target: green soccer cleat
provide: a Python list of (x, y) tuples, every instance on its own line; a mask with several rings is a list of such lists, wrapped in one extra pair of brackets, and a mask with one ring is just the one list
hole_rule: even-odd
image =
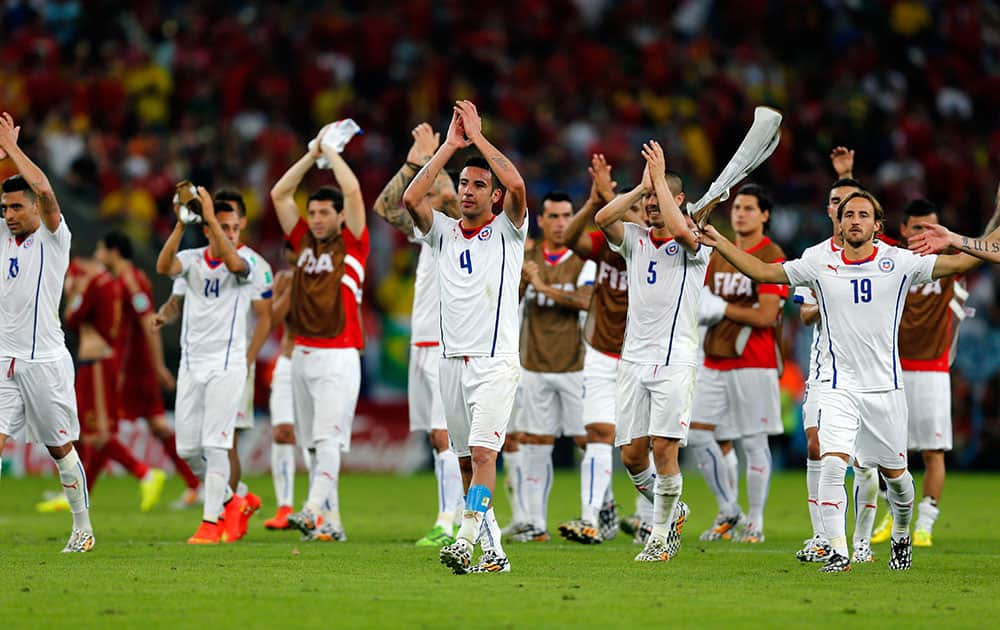
[(147, 512), (153, 509), (160, 500), (166, 480), (166, 474), (162, 470), (155, 468), (150, 468), (147, 474), (140, 483), (140, 489), (141, 499), (140, 508), (141, 512)]
[(450, 545), (456, 541), (451, 532), (440, 526), (436, 525), (425, 536), (416, 541), (415, 546), (421, 547), (428, 546), (441, 547)]

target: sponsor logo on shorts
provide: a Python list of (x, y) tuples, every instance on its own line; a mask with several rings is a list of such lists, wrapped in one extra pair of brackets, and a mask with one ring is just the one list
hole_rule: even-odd
[(894, 270), (895, 264), (893, 260), (889, 258), (883, 258), (879, 260), (878, 266), (880, 270), (884, 273), (889, 273)]
[(485, 226), (479, 231), (477, 238), (481, 241), (486, 241), (490, 240), (493, 231), (490, 226)]

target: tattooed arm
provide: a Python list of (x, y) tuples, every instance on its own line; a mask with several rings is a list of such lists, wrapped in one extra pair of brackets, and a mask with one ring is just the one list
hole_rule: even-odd
[(50, 232), (55, 232), (59, 227), (61, 220), (60, 209), (50, 182), (44, 173), (23, 151), (18, 144), (20, 127), (15, 125), (14, 121), (10, 114), (4, 112), (0, 118), (0, 160), (5, 156), (11, 159), (19, 172), (27, 182), (33, 192), (37, 197), (37, 201), (43, 223)]

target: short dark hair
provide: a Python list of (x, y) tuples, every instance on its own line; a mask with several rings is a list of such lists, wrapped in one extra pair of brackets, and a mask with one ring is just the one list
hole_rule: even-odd
[(214, 200), (218, 206), (218, 202), (234, 202), (237, 208), (237, 212), (240, 217), (246, 217), (247, 215), (246, 207), (244, 199), (242, 195), (238, 190), (230, 188), (222, 188), (217, 191), (214, 196)]
[(23, 176), (18, 173), (5, 179), (2, 184), (2, 192), (7, 193), (22, 192), (33, 201), (37, 201), (37, 195)]
[(753, 183), (743, 185), (737, 192), (736, 195), (744, 195), (753, 196), (757, 199), (757, 203), (760, 210), (769, 212), (773, 210), (773, 201), (768, 191), (761, 185)]
[(679, 174), (668, 170), (665, 175), (669, 190), (676, 196), (684, 192), (683, 187), (683, 181)]
[(926, 199), (919, 198), (909, 201), (903, 211), (905, 217), (904, 222), (912, 217), (921, 217), (933, 214), (940, 214), (937, 206), (932, 202)]
[(543, 206), (546, 201), (559, 202), (568, 202), (572, 203), (570, 196), (566, 192), (559, 190), (554, 190), (549, 192), (543, 197), (542, 202)]
[(843, 211), (849, 201), (856, 198), (862, 198), (868, 201), (873, 206), (875, 214), (875, 221), (884, 222), (884, 211), (882, 206), (875, 196), (869, 192), (864, 190), (860, 190), (851, 193), (844, 198), (838, 206), (837, 213), (837, 217), (838, 221), (842, 220)]
[(861, 183), (857, 180), (853, 178), (839, 178), (831, 185), (830, 189), (842, 187), (851, 187), (855, 188), (859, 190), (865, 190)]
[(106, 249), (117, 251), (121, 257), (127, 260), (132, 260), (134, 254), (133, 245), (130, 238), (123, 232), (119, 230), (112, 230), (101, 237), (100, 241)]
[(309, 194), (308, 201), (330, 201), (335, 209), (339, 212), (343, 210), (344, 204), (343, 194), (337, 189), (330, 187), (322, 187)]
[(478, 168), (486, 170), (490, 173), (491, 179), (491, 189), (496, 189), (499, 184), (498, 180), (489, 163), (484, 157), (478, 156), (472, 156), (467, 159), (463, 166), (463, 169), (469, 167)]

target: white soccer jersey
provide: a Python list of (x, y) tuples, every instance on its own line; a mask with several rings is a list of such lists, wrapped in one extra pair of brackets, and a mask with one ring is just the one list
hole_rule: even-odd
[(528, 222), (526, 217), (520, 228), (514, 226), (505, 213), (497, 214), (491, 222), (475, 230), (463, 231), (460, 221), (434, 211), (432, 224), (426, 235), (415, 228), (416, 237), (429, 244), (434, 253), (439, 284), (440, 326), (442, 351), (445, 357), (518, 355), (519, 349), (518, 289), (521, 276)]
[[(273, 278), (271, 266), (261, 255), (251, 248), (245, 245), (240, 245), (237, 251), (241, 256), (250, 261), (250, 271), (249, 278), (252, 288), (250, 298), (251, 302), (257, 300), (270, 299), (273, 295)], [(249, 307), (246, 333), (248, 346), (252, 338), (257, 319), (256, 315), (252, 308)]]
[(792, 286), (808, 286), (814, 290), (820, 307), (820, 324), (824, 329), (824, 339), (830, 356), (831, 388), (862, 392), (877, 392), (903, 388), (897, 343), (899, 325), (909, 286), (931, 281), (937, 256), (919, 256), (907, 250), (877, 242), (872, 255), (863, 261), (849, 262), (843, 252), (816, 251), (783, 265)]
[[(829, 345), (823, 336), (825, 330), (821, 320), (812, 326), (812, 338), (810, 350), (809, 369), (807, 377), (807, 384), (813, 384), (832, 381), (832, 367), (829, 352)], [(842, 249), (835, 242), (833, 238), (829, 238), (804, 250), (801, 258), (827, 253), (835, 254)], [(812, 290), (808, 287), (802, 286), (795, 289), (793, 300), (799, 304), (816, 305), (817, 302)]]
[(225, 370), (238, 365), (245, 365), (248, 314), (254, 294), (252, 263), (244, 253), (240, 252), (252, 272), (245, 278), (239, 277), (229, 271), (221, 260), (210, 259), (207, 247), (181, 251), (176, 255), (183, 269), (176, 278), (185, 280), (184, 305), (181, 338), (182, 364), (189, 369)]
[(689, 252), (672, 238), (658, 245), (651, 238), (652, 228), (643, 227), (630, 223), (623, 223), (624, 235), (621, 245), (609, 244), (610, 248), (622, 255), (627, 265), (628, 289), (628, 309), (625, 336), (621, 358), (634, 363), (652, 365), (697, 365), (699, 341), (697, 329), (698, 321), (698, 307), (712, 249), (701, 244), (695, 253)]
[(69, 265), (71, 233), (63, 216), (55, 232), (50, 232), (43, 221), (36, 231), (19, 243), (4, 221), (0, 220), (0, 263), (3, 267), (0, 288), (0, 357), (29, 361), (51, 361), (61, 358), (66, 351), (64, 336), (59, 315), (59, 306), (63, 290), (64, 279)]
[(435, 344), (440, 342), (441, 328), (439, 320), (439, 286), (438, 273), (432, 249), (427, 243), (416, 239), (412, 239), (420, 248), (415, 275), (414, 295), (411, 318), (411, 344)]

